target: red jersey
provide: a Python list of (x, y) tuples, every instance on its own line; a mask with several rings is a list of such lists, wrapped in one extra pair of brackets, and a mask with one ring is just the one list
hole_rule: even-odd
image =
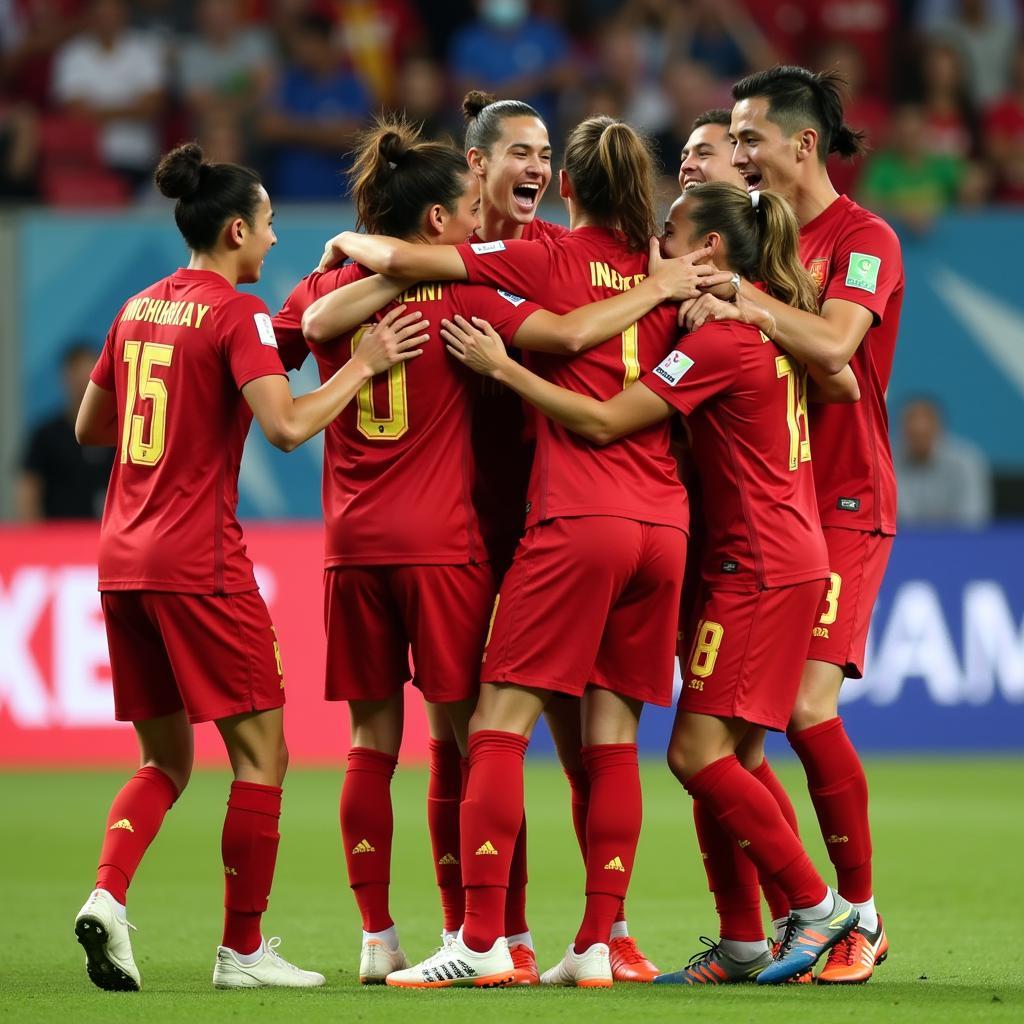
[(702, 487), (703, 519), (706, 529), (702, 578), (716, 589), (746, 590), (786, 586), (829, 577), (828, 556), (818, 517), (807, 425), (806, 377), (778, 347), (752, 326), (727, 321), (710, 323), (682, 338), (662, 363), (640, 381), (685, 416), (693, 437), (693, 454)]
[[(445, 283), (420, 283), (395, 300), (430, 320), (430, 337), (418, 359), (398, 364), (366, 385), (325, 432), (323, 504), (326, 527), (325, 566), (399, 564), (460, 564), (488, 560), (472, 497), (475, 473), (471, 445), (472, 375), (447, 353), (439, 332), (442, 318), (484, 316), (507, 339), (537, 307), (514, 296), (505, 299), (492, 289)], [(319, 297), (367, 274), (363, 268), (351, 265), (307, 276), (297, 285), (274, 320), (284, 336), (299, 329), (303, 311)], [(366, 326), (312, 348), (323, 381), (347, 363)]]
[[(527, 527), (554, 517), (605, 515), (688, 529), (688, 501), (669, 451), (669, 423), (657, 424), (600, 448), (546, 418), (537, 416), (537, 445), (529, 488)], [(630, 251), (620, 233), (596, 227), (583, 227), (554, 240), (469, 243), (458, 246), (470, 280), (488, 283), (528, 297), (555, 312), (564, 313), (631, 287), (646, 277), (648, 253)], [(605, 401), (662, 360), (677, 333), (675, 307), (661, 306), (615, 338), (572, 358), (526, 352), (529, 368), (558, 385)]]
[(91, 378), (100, 388), (115, 392), (118, 418), (118, 446), (100, 530), (99, 590), (148, 590), (200, 594), (231, 594), (257, 589), (236, 514), (240, 460), (252, 413), (240, 390), (254, 378), (283, 374), (268, 309), (259, 298), (238, 291), (216, 272), (181, 269), (127, 301), (110, 330)]
[(814, 471), (822, 525), (895, 535), (896, 525), (896, 486), (890, 445), (885, 397), (894, 355), (904, 290), (904, 274), (899, 240), (887, 223), (842, 195), (800, 231), (801, 260), (819, 283), (821, 304), (830, 299), (841, 299), (861, 305), (872, 313), (873, 323), (850, 361), (861, 391), (861, 401), (851, 404), (814, 404), (811, 408), (811, 431), (816, 453)]

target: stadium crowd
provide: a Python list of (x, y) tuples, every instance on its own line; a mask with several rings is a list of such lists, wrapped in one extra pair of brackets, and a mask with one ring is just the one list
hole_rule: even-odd
[(458, 0), (438, 5), (409, 0), (0, 0), (0, 201), (80, 206), (141, 202), (155, 194), (150, 183), (158, 153), (185, 138), (198, 138), (211, 159), (237, 161), (260, 168), (276, 200), (329, 201), (342, 194), (339, 157), (375, 111), (402, 108), (434, 137), (459, 133), (457, 99), (471, 86), (525, 99), (548, 120), (557, 152), (569, 127), (596, 111), (624, 118), (653, 137), (666, 175), (675, 177), (679, 151), (697, 112), (728, 103), (728, 85), (742, 74), (779, 62), (839, 68), (852, 84), (847, 107), (850, 124), (867, 131), (873, 147), (866, 159), (832, 168), (835, 184), (909, 230), (925, 230), (935, 215), (956, 205), (1024, 202), (1024, 49), (1020, 0), (553, 0)]

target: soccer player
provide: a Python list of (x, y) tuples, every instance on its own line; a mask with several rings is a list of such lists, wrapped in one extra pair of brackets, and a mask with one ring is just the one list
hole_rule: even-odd
[[(804, 970), (856, 925), (856, 911), (823, 883), (768, 790), (736, 760), (736, 750), (751, 733), (785, 728), (791, 714), (803, 662), (803, 643), (817, 610), (828, 574), (827, 556), (816, 508), (807, 434), (805, 375), (759, 331), (746, 325), (709, 323), (681, 340), (659, 366), (616, 396), (602, 401), (555, 386), (509, 360), (493, 331), (450, 327), (446, 335), (452, 352), (475, 369), (501, 379), (548, 416), (596, 444), (606, 445), (665, 420), (677, 410), (688, 418), (708, 521), (699, 626), (688, 662), (669, 753), (669, 765), (694, 799), (702, 850), (732, 863), (736, 889), (754, 896), (752, 914), (736, 919), (724, 892), (717, 893), (723, 939), (681, 971), (659, 980), (692, 984), (737, 981), (781, 982)], [(799, 263), (797, 222), (783, 199), (720, 183), (696, 185), (675, 203), (666, 226), (666, 252), (707, 246), (717, 267), (754, 276), (774, 294), (802, 308), (816, 308), (815, 284)], [(757, 901), (757, 864), (783, 888), (793, 908), (788, 938), (775, 961), (766, 948)], [(848, 369), (834, 385), (856, 394), (852, 374)]]
[(735, 304), (706, 296), (689, 311), (688, 324), (697, 326), (708, 317), (740, 317), (760, 327), (796, 360), (830, 374), (851, 366), (863, 397), (854, 405), (814, 405), (811, 410), (815, 481), (831, 570), (830, 584), (813, 627), (810, 648), (788, 736), (804, 767), (811, 796), (842, 895), (860, 910), (860, 928), (833, 950), (817, 981), (825, 983), (866, 982), (887, 953), (888, 941), (873, 899), (868, 789), (863, 767), (837, 713), (842, 679), (862, 676), (867, 632), (896, 531), (896, 493), (885, 402), (905, 287), (899, 241), (889, 225), (833, 188), (824, 163), (831, 152), (851, 157), (861, 150), (861, 136), (843, 123), (841, 77), (797, 67), (781, 67), (747, 77), (735, 85), (731, 133), (736, 142), (733, 160), (751, 190), (773, 190), (789, 199), (801, 226), (801, 258), (820, 286), (820, 315), (790, 308), (742, 280)]
[[(478, 979), (500, 980), (509, 963), (502, 927), (510, 858), (523, 813), (522, 764), (532, 727), (555, 692), (583, 697), (583, 758), (591, 789), (586, 821), (587, 904), (583, 922), (563, 961), (543, 976), (542, 982), (600, 987), (613, 984), (607, 939), (628, 887), (639, 830), (641, 800), (635, 738), (643, 702), (670, 703), (673, 654), (687, 522), (686, 501), (668, 447), (667, 423), (601, 450), (585, 443), (540, 418), (527, 509), (527, 532), (502, 583), (483, 666), (481, 697), (471, 725), (469, 784), (461, 818), (466, 917), (460, 937), (437, 955), (388, 979), (391, 985), (444, 986), (468, 964)], [(647, 148), (628, 125), (608, 118), (588, 118), (570, 134), (559, 189), (568, 206), (572, 230), (560, 240), (471, 243), (454, 248), (414, 246), (391, 239), (343, 233), (336, 242), (344, 252), (380, 272), (484, 281), (567, 311), (614, 291), (629, 292), (646, 282), (648, 241), (654, 230), (652, 161)], [(675, 336), (670, 307), (661, 307), (598, 347), (572, 359), (529, 353), (528, 362), (541, 374), (607, 398), (659, 362)]]
[(269, 198), (254, 171), (232, 164), (204, 162), (199, 146), (189, 143), (164, 156), (154, 176), (161, 193), (177, 200), (174, 219), (191, 251), (190, 265), (143, 290), (123, 305), (109, 332), (78, 413), (76, 433), (81, 444), (116, 445), (117, 452), (101, 526), (99, 587), (110, 652), (116, 719), (134, 723), (142, 766), (115, 797), (108, 817), (95, 888), (76, 918), (75, 929), (93, 983), (107, 990), (138, 990), (141, 980), (131, 949), (125, 906), (128, 886), (165, 816), (188, 782), (193, 758), (192, 724), (214, 720), (221, 734), (234, 772), (221, 841), (225, 882), (224, 932), (212, 975), (216, 988), (322, 986), (325, 977), (287, 963), (261, 935), (279, 842), (278, 825), (287, 754), (282, 730), (284, 679), (276, 633), (259, 594), (236, 515), (238, 471), (243, 445), (253, 414), (271, 443), (289, 451), (325, 427), (374, 375), (419, 354), (407, 341), (385, 348), (375, 335), (319, 390), (293, 400), (280, 362), (268, 311), (260, 300), (235, 288), (259, 280), (264, 257), (276, 241)]
[(679, 177), (680, 190), (684, 191), (693, 185), (705, 182), (722, 181), (744, 186), (743, 178), (732, 163), (732, 144), (729, 134), (731, 119), (731, 110), (727, 108), (715, 108), (702, 113), (694, 119), (690, 135), (682, 150)]
[[(435, 343), (407, 373), (402, 368), (360, 395), (359, 405), (328, 428), (325, 450), (324, 499), (327, 528), (325, 615), (328, 633), (327, 698), (348, 700), (353, 742), (341, 798), (341, 820), (350, 880), (364, 920), (360, 980), (373, 983), (406, 966), (387, 902), (392, 831), (390, 785), (402, 735), (403, 687), (409, 678), (408, 651), (411, 644), (417, 686), (434, 709), (431, 726), (442, 712), (447, 730), (465, 751), (468, 720), (476, 699), (480, 659), (494, 595), (494, 579), (475, 506), (469, 499), (473, 481), (470, 447), (471, 378)], [(352, 191), (361, 226), (439, 248), (466, 241), (477, 224), (479, 181), (460, 153), (446, 146), (419, 141), (414, 127), (388, 118), (361, 140), (354, 165)], [(519, 347), (566, 353), (596, 344), (621, 331), (672, 293), (661, 281), (681, 271), (686, 293), (698, 294), (693, 263), (666, 265), (636, 287), (592, 307), (559, 317), (511, 295), (488, 289), (436, 283), (413, 285), (401, 297), (408, 308), (429, 317), (436, 333), (440, 318), (486, 312)], [(339, 285), (367, 278), (365, 269), (352, 265), (308, 276), (293, 292), (274, 321), (284, 337), (305, 325), (324, 377), (360, 343), (359, 306)], [(430, 815), (435, 860), (460, 861), (457, 835), (446, 838)], [(452, 894), (441, 884), (446, 933), (462, 924), (462, 890)], [(407, 515), (413, 498), (417, 515)]]

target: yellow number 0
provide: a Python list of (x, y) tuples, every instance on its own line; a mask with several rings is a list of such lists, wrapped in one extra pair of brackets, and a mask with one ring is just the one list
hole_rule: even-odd
[(698, 624), (690, 665), (690, 673), (699, 678), (705, 678), (713, 672), (724, 633), (724, 629), (721, 624), (711, 621), (701, 620)]
[(788, 356), (781, 355), (776, 357), (777, 378), (781, 379), (785, 378), (787, 386), (787, 421), (790, 438), (789, 469), (794, 472), (801, 462), (811, 461), (810, 441), (808, 435), (807, 400), (807, 382), (806, 373), (795, 369)]
[(623, 389), (627, 388), (640, 377), (641, 370), (639, 358), (638, 337), (638, 323), (633, 323), (621, 334), (622, 346), (622, 357), (625, 370), (623, 382)]
[(826, 595), (826, 608), (819, 619), (819, 624), (824, 625), (830, 625), (836, 621), (838, 613), (838, 602), (840, 594), (842, 582), (841, 576), (834, 572), (830, 574), (830, 585)]
[[(405, 362), (401, 362), (394, 365), (387, 373), (389, 414), (385, 416), (378, 416), (375, 411), (372, 380), (362, 386), (357, 395), (358, 414), (357, 425), (361, 434), (372, 440), (394, 440), (403, 436), (409, 429)], [(353, 334), (351, 346), (353, 354), (363, 336), (371, 325), (364, 325)]]
[[(154, 366), (170, 366), (174, 353), (173, 345), (149, 342), (125, 341), (123, 358), (128, 365), (127, 391), (120, 460), (122, 464), (130, 461), (135, 465), (155, 466), (164, 455), (166, 444), (167, 392), (165, 381), (151, 374)], [(152, 406), (148, 441), (144, 436), (146, 416), (134, 413), (137, 398), (150, 401)]]

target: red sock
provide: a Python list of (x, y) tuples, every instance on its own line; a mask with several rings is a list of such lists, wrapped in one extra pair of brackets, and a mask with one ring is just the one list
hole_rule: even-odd
[(457, 931), (462, 924), (464, 913), (464, 895), (461, 876), (459, 832), (459, 821), (462, 785), (461, 758), (458, 746), (454, 741), (442, 741), (431, 738), (429, 742), (430, 758), (430, 772), (427, 795), (427, 816), (437, 883), (439, 889), (444, 931)]
[(808, 782), (808, 788), (819, 822), (828, 853), (837, 873), (837, 889), (843, 897), (857, 904), (872, 898), (872, 851), (868, 811), (868, 787), (861, 762), (845, 731), (841, 718), (836, 718), (788, 735), (789, 741), (803, 764)]
[(694, 799), (701, 801), (724, 829), (734, 838), (759, 871), (771, 875), (786, 894), (793, 908), (812, 906), (824, 899), (827, 888), (770, 794), (763, 785), (741, 766), (734, 754), (714, 762), (695, 774), (685, 783), (685, 787)]
[(101, 851), (95, 887), (105, 889), (118, 903), (125, 904), (127, 889), (146, 850), (155, 837), (167, 812), (178, 797), (178, 790), (170, 778), (157, 767), (147, 766), (140, 769), (125, 784), (114, 799), (108, 815), (107, 826)]
[(242, 954), (254, 953), (262, 942), (260, 923), (262, 914), (267, 908), (273, 879), (280, 836), (278, 830), (282, 792), (281, 788), (254, 783), (234, 781), (231, 786), (223, 829), (221, 847), (225, 876), (225, 913), (222, 945)]
[(636, 744), (603, 744), (581, 748), (581, 753), (590, 783), (590, 798), (587, 816), (586, 846), (587, 852), (586, 906), (583, 920), (575, 940), (575, 952), (582, 952), (596, 942), (608, 943), (611, 928), (627, 892), (642, 823), (642, 800)]
[[(752, 775), (759, 780), (772, 795), (795, 835), (799, 838), (799, 829), (795, 810), (791, 801), (780, 781), (765, 758), (758, 767), (752, 770)], [(759, 880), (773, 920), (787, 918), (791, 909), (786, 895), (773, 879), (767, 875), (762, 875)]]
[(368, 748), (354, 747), (350, 749), (340, 800), (341, 830), (350, 884), (362, 917), (363, 930), (369, 932), (384, 931), (393, 925), (388, 906), (393, 819), (390, 785), (397, 763), (395, 756)]
[(461, 854), (466, 901), (463, 939), (472, 950), (488, 951), (503, 933), (505, 921), (505, 905), (512, 855), (523, 820), (523, 762), (529, 740), (520, 735), (496, 730), (481, 730), (469, 737), (470, 772), (466, 795), (461, 807)]
[(510, 865), (509, 881), (505, 906), (505, 936), (516, 935), (529, 931), (526, 915), (526, 888), (528, 880), (527, 869), (527, 827), (525, 814), (516, 840)]
[(695, 800), (693, 806), (696, 832), (710, 890), (713, 895), (720, 922), (720, 937), (740, 941), (763, 941), (764, 934), (761, 916), (757, 869), (702, 801)]

